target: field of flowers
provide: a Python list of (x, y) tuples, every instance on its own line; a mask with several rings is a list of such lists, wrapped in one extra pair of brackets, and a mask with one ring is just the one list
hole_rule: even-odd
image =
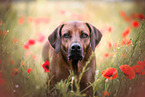
[[(73, 1), (51, 2), (53, 1), (45, 2), (37, 1), (35, 2), (12, 2), (7, 6), (1, 2), (0, 7), (0, 97), (46, 97), (47, 93), (51, 91), (49, 88), (49, 62), (44, 62), (42, 58), (42, 48), (50, 33), (60, 24), (69, 21), (75, 20), (79, 20), (88, 22), (92, 24), (102, 32), (103, 36), (101, 41), (99, 45), (97, 46), (95, 51), (97, 64), (95, 82), (91, 84), (93, 86), (94, 92), (97, 91), (98, 97), (143, 97), (145, 88), (145, 19), (145, 13), (143, 9), (145, 6), (134, 2), (124, 2), (120, 3), (106, 2), (94, 2), (96, 1), (89, 2)], [(81, 94), (82, 91), (72, 91), (68, 92), (67, 88), (69, 84), (68, 79), (57, 84), (56, 87), (64, 97), (84, 96), (86, 94)], [(77, 88), (79, 89), (79, 85)]]

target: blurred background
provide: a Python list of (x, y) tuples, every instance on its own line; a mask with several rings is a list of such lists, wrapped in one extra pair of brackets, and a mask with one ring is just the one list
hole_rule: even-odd
[[(46, 97), (46, 93), (47, 89), (46, 81), (48, 77), (47, 73), (45, 73), (42, 67), (43, 61), (41, 54), (42, 48), (50, 33), (60, 24), (68, 21), (77, 20), (85, 21), (90, 23), (100, 30), (103, 35), (103, 37), (100, 43), (95, 49), (97, 63), (96, 80), (98, 76), (101, 76), (101, 71), (109, 67), (114, 67), (119, 69), (120, 64), (127, 64), (131, 66), (135, 65), (139, 61), (143, 62), (145, 58), (145, 54), (144, 50), (145, 46), (145, 34), (143, 33), (145, 30), (144, 20), (145, 16), (145, 4), (144, 0), (128, 0), (130, 1), (122, 0), (63, 0), (0, 0), (0, 97)], [(144, 83), (145, 79), (144, 75), (136, 75), (135, 79), (131, 80), (128, 79), (123, 76), (119, 70), (118, 78), (108, 83), (109, 86), (106, 88), (104, 80), (99, 84), (97, 89), (99, 97), (107, 96), (114, 97), (143, 97), (145, 88)], [(104, 95), (105, 90), (109, 91), (109, 95)], [(142, 32), (142, 34), (138, 33)], [(125, 35), (122, 33), (126, 33)]]

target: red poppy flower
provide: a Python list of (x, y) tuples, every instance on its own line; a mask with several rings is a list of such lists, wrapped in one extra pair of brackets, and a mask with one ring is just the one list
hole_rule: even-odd
[(109, 92), (108, 91), (104, 91), (104, 96), (109, 96)]
[(130, 79), (130, 80), (135, 78), (135, 73), (133, 69), (128, 65), (124, 64), (126, 65), (122, 65), (119, 67), (126, 77)]
[(124, 11), (120, 11), (120, 15), (124, 17), (125, 15), (126, 17), (126, 13)]
[(112, 28), (110, 27), (108, 27), (108, 32), (111, 32), (112, 30)]
[(29, 45), (34, 45), (35, 44), (35, 40), (31, 39), (28, 41)]
[(122, 41), (122, 45), (126, 45), (124, 44), (130, 45), (132, 41), (132, 40), (128, 38), (124, 38)]
[(11, 74), (15, 76), (19, 73), (18, 69), (14, 68)]
[(145, 67), (145, 60), (144, 58), (144, 62), (140, 61), (137, 62), (140, 66)]
[(3, 33), (3, 36), (7, 34), (7, 33), (6, 29)]
[(10, 62), (11, 60), (11, 64), (15, 65), (14, 64), (14, 62), (11, 58)]
[(105, 53), (104, 56), (106, 58), (110, 57), (109, 56), (109, 53)]
[(30, 45), (29, 44), (27, 41), (23, 46), (26, 50), (28, 50)]
[(18, 39), (14, 38), (13, 40), (14, 44), (18, 43)]
[(49, 71), (49, 61), (45, 61), (45, 63), (43, 63), (42, 68), (43, 66), (44, 71), (48, 73)]
[(145, 75), (145, 60), (144, 58), (144, 62), (140, 61), (136, 62), (140, 65), (139, 66), (143, 67), (142, 68), (142, 75)]
[(25, 66), (23, 60), (21, 63), (21, 66)]
[(132, 68), (135, 72), (137, 74), (142, 75), (143, 68), (141, 67), (143, 66), (137, 65), (133, 65)]
[(25, 16), (23, 15), (19, 18), (18, 23), (19, 24), (23, 24), (25, 20)]
[(139, 27), (139, 22), (135, 20), (136, 21), (132, 21), (132, 27), (137, 28)]
[(143, 14), (141, 12), (139, 15), (138, 13), (138, 18), (142, 20), (145, 19)]
[(112, 48), (112, 46), (111, 42), (108, 42), (108, 48)]
[(129, 27), (127, 28), (126, 29), (122, 34), (123, 38), (124, 37), (128, 36), (130, 32), (130, 28)]
[(108, 79), (113, 79), (117, 78), (118, 72), (115, 68), (112, 68), (110, 67), (102, 71), (101, 75), (104, 77)]
[(32, 73), (32, 68), (28, 68), (27, 71), (28, 75), (31, 71)]
[(2, 62), (2, 60), (0, 60), (0, 65)]

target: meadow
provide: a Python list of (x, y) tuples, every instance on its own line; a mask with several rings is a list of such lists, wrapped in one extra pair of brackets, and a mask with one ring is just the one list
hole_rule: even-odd
[[(134, 2), (102, 2), (90, 1), (92, 2), (84, 1), (86, 2), (78, 1), (38, 1), (34, 2), (11, 2), (7, 7), (4, 3), (0, 3), (0, 97), (47, 97), (46, 94), (51, 91), (49, 88), (49, 81), (51, 80), (49, 77), (49, 69), (44, 67), (43, 66), (44, 62), (42, 58), (42, 48), (50, 33), (60, 24), (68, 21), (77, 20), (85, 21), (90, 23), (100, 30), (103, 35), (102, 40), (96, 48), (95, 52), (96, 56), (97, 65), (96, 69), (95, 82), (90, 84), (93, 86), (94, 92), (97, 91), (99, 97), (143, 97), (145, 88), (145, 19), (145, 12), (143, 9), (145, 6)], [(77, 91), (67, 91), (67, 88), (70, 83), (71, 75), (68, 79), (57, 84), (56, 87), (62, 94), (63, 97), (81, 97), (85, 96), (79, 89), (79, 85), (76, 85), (78, 89)]]

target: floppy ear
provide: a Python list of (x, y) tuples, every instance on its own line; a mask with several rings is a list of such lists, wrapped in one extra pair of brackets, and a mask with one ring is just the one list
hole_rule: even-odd
[(60, 34), (61, 36), (61, 30), (64, 25), (65, 24), (63, 24), (59, 26), (52, 32), (53, 33), (49, 35), (48, 39), (52, 47), (55, 49), (55, 50), (57, 54), (60, 50), (61, 46)]
[(90, 39), (92, 50), (95, 51), (95, 48), (99, 43), (102, 37), (102, 35), (100, 31), (95, 27), (92, 25), (88, 23), (85, 24), (87, 25), (89, 29), (91, 34), (90, 33), (91, 37), (90, 38), (92, 39)]

